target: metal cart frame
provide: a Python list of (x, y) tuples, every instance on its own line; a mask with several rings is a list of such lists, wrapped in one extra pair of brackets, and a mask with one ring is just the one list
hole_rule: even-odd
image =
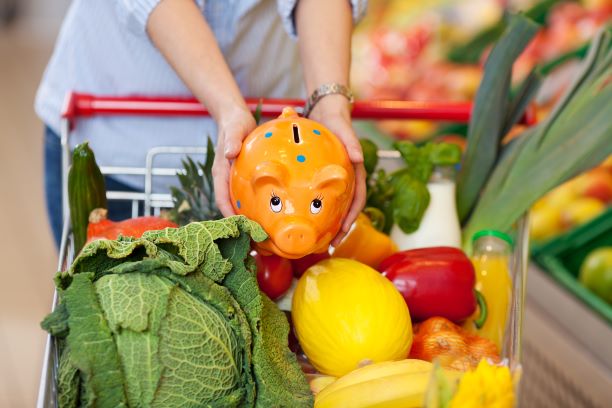
[[(74, 258), (74, 250), (71, 235), (67, 189), (70, 160), (70, 134), (80, 120), (98, 116), (153, 116), (157, 117), (174, 116), (208, 116), (209, 112), (195, 99), (162, 97), (111, 97), (69, 92), (66, 98), (61, 122), (63, 228), (59, 255), (58, 270), (67, 270)], [(144, 192), (107, 191), (108, 200), (128, 200), (132, 202), (132, 214), (137, 217), (140, 203), (144, 203), (144, 215), (158, 214), (161, 208), (172, 207), (171, 194), (152, 193), (152, 177), (175, 176), (180, 169), (154, 167), (155, 156), (163, 154), (203, 154), (207, 150), (203, 147), (189, 147), (161, 146), (150, 150), (146, 157), (145, 167), (100, 167), (104, 174), (140, 175), (145, 178)], [(471, 103), (441, 103), (402, 101), (355, 101), (351, 118), (379, 120), (391, 119), (412, 120), (428, 120), (468, 123), (471, 112)], [(510, 320), (503, 354), (509, 361), (512, 369), (520, 370), (521, 335), (528, 251), (527, 219), (523, 217), (517, 227), (518, 244), (514, 255), (515, 275)], [(56, 395), (56, 382), (58, 367), (58, 347), (52, 336), (48, 335), (45, 350), (37, 404), (38, 408), (57, 406)], [(273, 99), (261, 100), (247, 97), (247, 105), (253, 112), (260, 102), (262, 117), (277, 117), (285, 106), (291, 106), (301, 113), (305, 101), (297, 99)], [(400, 159), (397, 151), (380, 151), (379, 155), (383, 162), (392, 166), (394, 160)], [(522, 124), (531, 125), (535, 123), (533, 110), (529, 108), (522, 119)], [(54, 292), (52, 310), (57, 305), (58, 295)]]

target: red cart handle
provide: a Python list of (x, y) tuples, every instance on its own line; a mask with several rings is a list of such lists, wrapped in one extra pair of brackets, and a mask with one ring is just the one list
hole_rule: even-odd
[[(103, 115), (175, 116), (208, 116), (209, 112), (200, 102), (192, 98), (150, 97), (115, 97), (101, 96), (79, 93), (70, 93), (67, 97), (63, 111), (61, 116), (71, 122), (80, 117), (87, 117)], [(468, 102), (451, 103), (402, 101), (382, 100), (361, 100), (354, 103), (352, 114), (353, 119), (414, 119), (459, 122), (465, 123), (469, 121), (472, 104)], [(262, 99), (262, 116), (269, 117), (277, 117), (285, 106), (290, 106), (300, 110), (304, 105), (304, 100), (298, 99)], [(528, 109), (522, 120), (522, 124), (531, 125), (535, 123), (533, 109)], [(255, 111), (259, 100), (255, 98), (246, 98), (247, 104), (251, 111)]]

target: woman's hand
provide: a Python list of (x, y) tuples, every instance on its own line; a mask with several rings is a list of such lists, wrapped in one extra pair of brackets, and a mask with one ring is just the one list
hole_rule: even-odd
[(256, 126), (254, 118), (246, 106), (242, 107), (238, 107), (221, 114), (217, 120), (218, 128), (218, 135), (216, 151), (212, 171), (216, 203), (223, 216), (227, 217), (235, 214), (231, 201), (229, 190), (229, 182), (231, 161), (235, 159), (241, 150), (243, 140)]
[(343, 222), (341, 229), (332, 242), (334, 246), (340, 243), (363, 208), (365, 204), (366, 197), (365, 170), (363, 166), (363, 155), (361, 146), (354, 132), (351, 124), (350, 109), (347, 99), (341, 95), (328, 95), (321, 99), (315, 106), (310, 114), (309, 118), (321, 123), (340, 139), (344, 145), (355, 170), (355, 188), (353, 200), (348, 213)]

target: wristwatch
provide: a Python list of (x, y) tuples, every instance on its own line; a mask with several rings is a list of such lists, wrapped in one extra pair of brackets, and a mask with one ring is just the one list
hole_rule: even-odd
[(328, 84), (324, 84), (317, 88), (311, 95), (306, 102), (303, 112), (303, 117), (308, 117), (315, 105), (324, 97), (328, 95), (339, 94), (345, 96), (348, 100), (350, 105), (354, 102), (354, 98), (352, 93), (348, 87), (344, 85), (337, 83), (330, 83)]

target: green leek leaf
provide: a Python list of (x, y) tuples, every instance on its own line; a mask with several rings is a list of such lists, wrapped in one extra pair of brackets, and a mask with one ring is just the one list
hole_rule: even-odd
[[(537, 31), (537, 25), (523, 16), (513, 16), (508, 28), (493, 49), (485, 65), (485, 72), (476, 96), (468, 131), (467, 146), (457, 184), (457, 207), (459, 216), (462, 221), (466, 220), (477, 200), (481, 190), (498, 158), (500, 142), (504, 130), (511, 127), (511, 123), (505, 123), (507, 111), (510, 105), (509, 98), (509, 93), (512, 64), (521, 53)], [(516, 101), (514, 104), (519, 108), (524, 102)], [(513, 119), (518, 115), (512, 115)]]

